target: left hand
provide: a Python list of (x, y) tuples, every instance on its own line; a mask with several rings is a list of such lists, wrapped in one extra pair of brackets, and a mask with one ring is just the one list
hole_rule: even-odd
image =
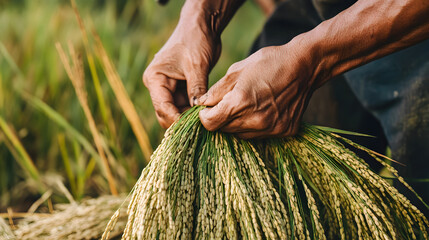
[(242, 138), (284, 137), (296, 134), (298, 130), (302, 115), (315, 87), (316, 65), (312, 55), (308, 49), (304, 48), (302, 44), (289, 43), (283, 46), (267, 47), (262, 49), (243, 60), (232, 65), (228, 70), (226, 75), (210, 88), (208, 92), (199, 99), (199, 105), (209, 106), (201, 111), (199, 116), (204, 127), (210, 131), (219, 130), (235, 134)]

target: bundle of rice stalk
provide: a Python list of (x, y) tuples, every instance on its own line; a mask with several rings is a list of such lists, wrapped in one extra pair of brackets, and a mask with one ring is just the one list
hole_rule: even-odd
[[(39, 239), (48, 240), (65, 240), (100, 239), (110, 218), (118, 208), (125, 210), (127, 205), (123, 206), (125, 196), (100, 196), (102, 197), (91, 199), (87, 199), (78, 204), (74, 203), (70, 204), (59, 204), (55, 205), (55, 212), (51, 214), (46, 214), (42, 215), (36, 214), (29, 214), (24, 218), (19, 220), (14, 231), (15, 238), (2, 238), (1, 227), (1, 218), (0, 221), (0, 240), (8, 239), (31, 240)], [(126, 216), (118, 216), (116, 220), (116, 226), (112, 228), (111, 237), (120, 236), (127, 222)]]
[(12, 231), (9, 225), (2, 219), (4, 218), (0, 218), (0, 239), (11, 239), (9, 240), (15, 239), (15, 236)]
[[(298, 134), (293, 137), (260, 141), (246, 141), (225, 133), (206, 131), (200, 122), (197, 114), (204, 107), (194, 107), (182, 115), (181, 119), (168, 129), (162, 142), (152, 156), (150, 163), (143, 171), (131, 194), (131, 198), (128, 210), (128, 221), (121, 239), (416, 239), (420, 237), (428, 239), (429, 222), (424, 215), (393, 187), (370, 169), (368, 164), (347, 147), (354, 147), (362, 150), (385, 166), (389, 170), (404, 184), (411, 189), (392, 167), (375, 153), (323, 128), (303, 124)], [(107, 239), (117, 217), (117, 212), (108, 225), (102, 239)]]

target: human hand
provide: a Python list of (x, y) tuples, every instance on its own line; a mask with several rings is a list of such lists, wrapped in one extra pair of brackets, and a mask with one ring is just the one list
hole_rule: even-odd
[(281, 137), (293, 135), (297, 133), (302, 115), (315, 87), (316, 69), (313, 59), (309, 51), (302, 51), (304, 46), (302, 41), (293, 40), (284, 46), (268, 47), (262, 49), (243, 60), (232, 65), (225, 76), (210, 88), (208, 92), (199, 99), (199, 105), (209, 106), (200, 112), (200, 119), (205, 128), (211, 131), (218, 130), (236, 134), (242, 138), (259, 138), (272, 136)]
[(212, 34), (208, 31), (198, 27), (186, 26), (180, 22), (167, 42), (155, 56), (153, 60), (147, 68), (143, 75), (143, 81), (145, 85), (149, 90), (158, 120), (160, 124), (163, 128), (168, 128), (180, 115), (180, 113), (194, 105), (195, 100), (207, 91), (207, 80), (209, 72), (218, 59), (221, 51), (220, 39)]

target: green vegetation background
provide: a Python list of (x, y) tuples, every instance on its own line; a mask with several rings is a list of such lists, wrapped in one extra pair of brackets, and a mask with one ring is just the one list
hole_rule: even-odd
[[(0, 0), (0, 206), (0, 211), (4, 212), (6, 207), (13, 206), (15, 211), (25, 211), (27, 207), (49, 189), (54, 189), (53, 202), (66, 202), (65, 194), (57, 182), (62, 182), (76, 200), (89, 196), (93, 197), (109, 193), (108, 183), (102, 175), (102, 170), (76, 135), (71, 133), (75, 130), (88, 140), (90, 145), (94, 145), (87, 121), (55, 48), (56, 41), (65, 46), (70, 42), (75, 46), (79, 53), (85, 56), (81, 33), (70, 3), (64, 0)], [(77, 4), (87, 27), (96, 29), (134, 104), (150, 139), (151, 146), (155, 149), (162, 138), (164, 130), (157, 123), (149, 95), (141, 80), (142, 73), (153, 57), (167, 39), (175, 27), (183, 0), (171, 0), (167, 6), (160, 6), (153, 0), (103, 1), (90, 1), (78, 0)], [(97, 99), (87, 61), (84, 56), (86, 86), (90, 107), (100, 131), (113, 158), (112, 170), (120, 192), (129, 192), (144, 166), (144, 158), (132, 130), (121, 109), (96, 58), (96, 66), (107, 108), (109, 119), (103, 119), (102, 107)], [(220, 60), (210, 75), (211, 84), (222, 77), (231, 64), (246, 57), (253, 41), (263, 25), (264, 17), (257, 5), (251, 1), (247, 1), (223, 34), (223, 51)]]

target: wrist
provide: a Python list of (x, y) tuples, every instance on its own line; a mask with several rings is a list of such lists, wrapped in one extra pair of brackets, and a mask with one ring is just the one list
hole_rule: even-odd
[(312, 58), (317, 61), (314, 66), (314, 74), (316, 77), (316, 82), (319, 86), (328, 80), (343, 73), (394, 52), (417, 43), (429, 37), (429, 21), (427, 17), (427, 13), (429, 9), (429, 5), (419, 5), (416, 0), (403, 1), (399, 0), (393, 1), (387, 1), (377, 0), (375, 1), (358, 1), (349, 8), (340, 13), (334, 17), (321, 23), (316, 27), (310, 31), (300, 35), (298, 38), (305, 38), (307, 42), (306, 48), (311, 52)]
[(324, 57), (324, 52), (322, 51), (321, 42), (318, 36), (311, 31), (295, 36), (291, 41), (281, 47), (284, 48), (283, 55), (286, 59), (293, 57), (298, 65), (295, 67), (302, 69), (299, 73), (306, 76), (295, 76), (298, 78), (307, 80), (307, 84), (308, 88), (314, 90), (318, 88), (323, 85), (326, 81), (332, 78), (329, 71), (329, 67), (330, 61)]
[(195, 33), (202, 33), (208, 37), (213, 39), (220, 38), (221, 32), (217, 31), (214, 25), (213, 20), (213, 16), (216, 15), (216, 11), (210, 8), (206, 1), (196, 0), (198, 1), (192, 0), (188, 0), (183, 7), (180, 14), (180, 20), (179, 18), (178, 28), (182, 28), (186, 31), (190, 30)]
[(199, 21), (193, 21), (188, 23), (187, 21), (181, 21), (176, 27), (174, 31), (169, 40), (176, 44), (180, 44), (186, 46), (190, 49), (193, 49), (199, 52), (199, 54), (206, 54), (216, 62), (220, 54), (221, 45), (221, 41), (220, 37), (208, 29), (206, 25)]
[(220, 36), (223, 31), (235, 13), (245, 0), (222, 0), (224, 1), (216, 0), (187, 0), (184, 5), (182, 9), (180, 17), (180, 21), (186, 24), (195, 24), (200, 25), (200, 28), (210, 34), (215, 38), (220, 38)]
[[(171, 48), (184, 47), (192, 58), (201, 60), (198, 61), (207, 62), (210, 64), (211, 69), (217, 61), (220, 55), (221, 47), (220, 35), (219, 35), (212, 31), (210, 27), (208, 26), (206, 17), (198, 3), (192, 0), (187, 0), (182, 10), (179, 21), (174, 31), (165, 45)], [(194, 11), (189, 11), (192, 7)]]

